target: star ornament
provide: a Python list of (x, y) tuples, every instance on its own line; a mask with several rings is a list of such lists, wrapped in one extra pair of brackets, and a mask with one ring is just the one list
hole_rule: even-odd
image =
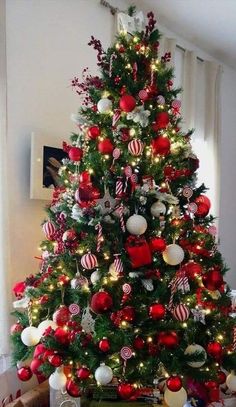
[(112, 212), (114, 209), (116, 205), (116, 199), (111, 196), (108, 190), (106, 190), (104, 195), (103, 198), (96, 200), (97, 206), (101, 215), (106, 215)]

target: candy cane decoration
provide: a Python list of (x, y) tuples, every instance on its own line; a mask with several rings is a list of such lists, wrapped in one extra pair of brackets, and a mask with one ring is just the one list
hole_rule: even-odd
[(123, 213), (124, 212), (123, 203), (121, 203), (118, 209), (118, 212), (120, 217), (120, 221), (122, 232), (126, 232), (124, 231), (126, 230), (125, 225)]
[(178, 273), (171, 281), (169, 285), (170, 288), (171, 286), (171, 294), (168, 306), (168, 308), (170, 311), (173, 307), (173, 300), (175, 292), (178, 290), (182, 291), (183, 294), (189, 291), (190, 289), (189, 283), (187, 278), (184, 272), (180, 272), (182, 273)]
[(121, 150), (120, 149), (116, 147), (113, 151), (112, 156), (113, 154), (113, 161), (111, 167), (113, 167), (115, 163), (115, 161), (119, 158), (121, 154)]
[(116, 193), (116, 198), (120, 198), (122, 195), (123, 190), (123, 186), (122, 177), (118, 177), (116, 183), (116, 188), (115, 195)]
[(118, 56), (114, 53), (112, 53), (110, 58), (109, 69), (109, 75), (110, 79), (112, 75), (112, 66), (114, 61), (117, 57)]
[(114, 112), (112, 119), (112, 127), (115, 127), (116, 123), (117, 123), (121, 116), (121, 110), (119, 109), (115, 109)]
[(132, 356), (132, 350), (127, 346), (123, 346), (120, 352), (120, 353), (121, 358), (124, 360), (123, 371), (122, 373), (124, 377), (125, 374), (126, 367), (127, 363), (127, 360), (131, 358)]
[(101, 248), (101, 244), (103, 240), (102, 232), (102, 228), (101, 223), (98, 223), (95, 228), (95, 230), (98, 230), (97, 243), (97, 249), (96, 247), (97, 252), (100, 252)]
[(114, 254), (115, 258), (114, 260), (114, 264), (116, 272), (119, 276), (122, 276), (123, 274), (123, 264), (121, 259), (120, 256), (119, 258), (120, 254)]
[(134, 81), (137, 81), (137, 73), (138, 69), (137, 62), (134, 62), (133, 67), (133, 77)]
[(233, 350), (235, 353), (236, 349), (236, 327), (235, 325), (233, 332)]

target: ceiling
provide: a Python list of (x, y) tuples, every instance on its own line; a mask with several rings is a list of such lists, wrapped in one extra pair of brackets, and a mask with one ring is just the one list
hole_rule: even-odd
[(170, 30), (176, 32), (177, 34), (190, 41), (216, 58), (236, 69), (236, 0), (134, 0), (138, 8), (143, 8), (154, 11), (160, 24), (165, 26)]

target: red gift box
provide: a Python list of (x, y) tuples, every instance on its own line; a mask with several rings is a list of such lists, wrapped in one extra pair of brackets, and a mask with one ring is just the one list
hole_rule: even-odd
[(150, 249), (148, 244), (145, 238), (143, 237), (139, 237), (131, 236), (127, 239), (126, 243), (125, 248), (129, 256), (131, 263), (132, 268), (136, 268), (151, 264), (152, 262), (152, 257)]

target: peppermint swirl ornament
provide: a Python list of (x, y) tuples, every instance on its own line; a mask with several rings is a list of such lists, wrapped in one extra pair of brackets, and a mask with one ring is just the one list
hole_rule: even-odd
[(132, 292), (132, 288), (130, 284), (127, 283), (123, 284), (122, 288), (123, 292), (123, 293), (128, 295)]
[(190, 213), (194, 214), (196, 213), (198, 208), (196, 203), (192, 202), (188, 205), (188, 209)]
[(126, 166), (124, 170), (125, 175), (128, 179), (129, 176), (130, 178), (132, 174), (132, 170), (131, 166)]
[(193, 192), (192, 188), (188, 187), (184, 187), (182, 193), (185, 198), (190, 199), (192, 197), (193, 193)]
[(72, 315), (78, 315), (80, 312), (80, 306), (78, 304), (72, 303), (74, 304), (69, 305), (69, 310)]
[(162, 95), (158, 95), (157, 98), (157, 103), (161, 105), (164, 105), (165, 103), (165, 99)]
[(120, 157), (121, 153), (120, 149), (116, 147), (113, 151), (113, 155), (112, 153), (114, 160), (116, 160)]
[(138, 95), (141, 101), (146, 101), (148, 98), (148, 93), (145, 89), (141, 89), (143, 90), (140, 90)]
[(131, 358), (132, 356), (132, 352), (131, 348), (127, 347), (129, 346), (125, 346), (121, 348), (120, 354), (121, 358), (126, 361), (127, 360)]
[(181, 101), (176, 99), (177, 100), (173, 100), (172, 103), (172, 107), (175, 109), (180, 109), (181, 105)]

